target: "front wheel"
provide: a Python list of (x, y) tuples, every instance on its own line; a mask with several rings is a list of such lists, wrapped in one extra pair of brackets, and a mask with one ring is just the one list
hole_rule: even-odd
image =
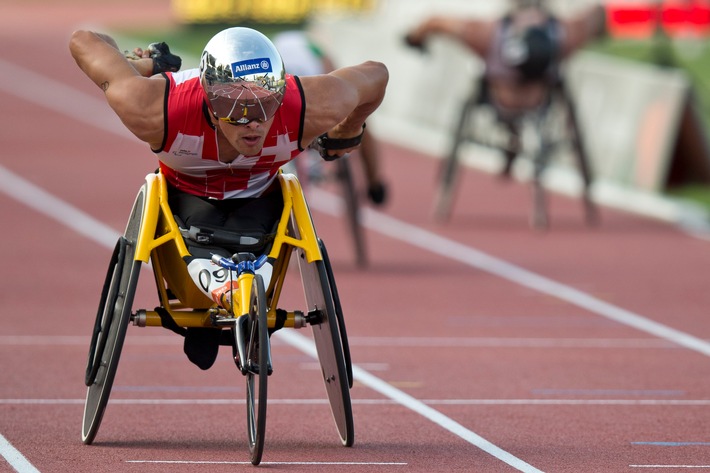
[(266, 426), (268, 376), (270, 371), (270, 349), (268, 333), (266, 299), (264, 284), (261, 276), (257, 274), (253, 278), (250, 299), (246, 335), (246, 351), (247, 359), (243, 362), (246, 369), (247, 419), (247, 430), (252, 465), (258, 465), (261, 461), (264, 445)]

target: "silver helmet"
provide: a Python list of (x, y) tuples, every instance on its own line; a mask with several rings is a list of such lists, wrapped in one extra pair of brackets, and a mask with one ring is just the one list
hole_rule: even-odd
[(263, 34), (250, 28), (234, 27), (219, 32), (208, 42), (203, 51), (200, 64), (200, 79), (212, 112), (218, 119), (234, 124), (246, 124), (253, 120), (265, 121), (272, 118), (282, 103), (285, 90), (285, 72), (282, 59), (272, 42)]

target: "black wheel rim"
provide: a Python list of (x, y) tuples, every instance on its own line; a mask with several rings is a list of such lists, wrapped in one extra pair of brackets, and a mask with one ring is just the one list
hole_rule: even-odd
[(123, 237), (119, 241), (112, 256), (99, 307), (100, 317), (98, 314), (91, 343), (85, 383), (91, 378), (87, 391), (82, 424), (82, 441), (86, 444), (91, 444), (97, 433), (106, 408), (117, 369), (127, 329), (130, 322), (132, 306), (142, 263), (134, 260), (135, 248), (142, 219), (146, 186), (142, 186), (137, 196)]
[(107, 332), (113, 316), (113, 310), (107, 310), (115, 305), (118, 292), (118, 284), (113, 284), (116, 280), (116, 274), (121, 275), (124, 259), (126, 242), (124, 238), (120, 237), (114, 249), (109, 265), (101, 295), (89, 349), (85, 378), (85, 384), (87, 387), (92, 385), (96, 377), (97, 372), (100, 365), (101, 355), (104, 350), (106, 344)]
[(263, 281), (260, 275), (255, 275), (253, 280), (248, 322), (247, 363), (247, 423), (251, 463), (257, 466), (261, 461), (265, 441), (266, 423), (267, 399), (270, 352), (267, 323), (266, 304), (266, 299)]
[(354, 425), (349, 388), (349, 381), (335, 309), (324, 260), (307, 263), (304, 253), (299, 252), (299, 264), (309, 311), (318, 313), (321, 322), (311, 326), (332, 415), (343, 446), (351, 447), (354, 443)]
[(343, 195), (346, 206), (347, 219), (355, 250), (355, 255), (357, 264), (362, 267), (367, 266), (367, 259), (364, 234), (361, 222), (359, 201), (350, 162), (348, 158), (342, 158), (337, 161), (338, 171), (338, 177), (343, 187)]

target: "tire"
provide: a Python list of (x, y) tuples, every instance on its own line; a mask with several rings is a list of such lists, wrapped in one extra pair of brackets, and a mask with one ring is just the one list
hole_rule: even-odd
[(461, 110), (450, 151), (441, 164), (439, 175), (439, 184), (435, 199), (435, 205), (434, 212), (437, 219), (441, 221), (448, 221), (450, 217), (457, 185), (457, 181), (459, 165), (459, 153), (461, 144), (467, 140), (466, 135), (471, 113), (480, 100), (477, 95), (473, 95), (464, 104)]
[(347, 447), (351, 447), (354, 443), (354, 423), (349, 389), (350, 383), (348, 375), (337, 315), (326, 266), (324, 260), (308, 263), (303, 252), (299, 250), (298, 261), (310, 319), (322, 374), (331, 410), (342, 444)]
[(360, 210), (360, 206), (351, 164), (347, 156), (336, 161), (338, 181), (342, 187), (343, 197), (345, 202), (346, 212), (346, 216), (355, 251), (356, 262), (359, 267), (366, 267), (368, 262), (367, 257), (364, 233), (361, 223)]
[(353, 388), (353, 380), (352, 363), (344, 318), (338, 292), (330, 262), (325, 245), (322, 240), (319, 240), (319, 244), (325, 265), (329, 284), (333, 297), (334, 307), (337, 317), (339, 332), (348, 379), (348, 384), (349, 388)]
[(585, 220), (588, 226), (593, 226), (598, 224), (599, 219), (597, 209), (591, 198), (590, 192), (593, 179), (589, 158), (586, 152), (585, 145), (580, 129), (578, 121), (577, 113), (571, 98), (565, 89), (562, 89), (562, 97), (568, 118), (568, 129), (571, 137), (572, 147), (577, 157), (579, 170), (583, 182), (583, 186), (581, 198), (583, 203), (585, 214)]
[(134, 261), (135, 249), (143, 213), (143, 204), (145, 196), (145, 186), (138, 193), (124, 236), (120, 237), (110, 261), (99, 306), (89, 351), (85, 382), (88, 385), (82, 424), (82, 442), (88, 445), (92, 443), (98, 430), (109, 399), (127, 329), (131, 316), (131, 311), (141, 267), (141, 261)]
[(543, 175), (548, 166), (554, 150), (557, 145), (550, 122), (550, 118), (553, 111), (552, 104), (548, 104), (546, 108), (539, 111), (532, 117), (531, 122), (534, 127), (536, 137), (535, 144), (530, 151), (533, 168), (533, 176), (531, 181), (533, 202), (530, 224), (534, 229), (544, 231), (549, 228), (549, 221), (546, 191), (543, 185)]
[(267, 321), (267, 313), (265, 289), (262, 277), (257, 274), (253, 279), (249, 305), (246, 347), (247, 360), (245, 362), (246, 369), (247, 419), (247, 431), (252, 465), (258, 465), (261, 461), (264, 446), (266, 426), (268, 377), (270, 373), (270, 350)]
[[(107, 342), (107, 337), (113, 314), (113, 310), (107, 310), (107, 307), (114, 306), (116, 302), (119, 284), (115, 284), (119, 278), (114, 278), (114, 273), (121, 274), (125, 256), (126, 246), (126, 242), (124, 238), (120, 237), (115, 246), (108, 268), (99, 304), (89, 350), (88, 358), (85, 376), (85, 385), (88, 387), (94, 383), (98, 370), (101, 365), (101, 358)], [(110, 305), (106, 306), (108, 301), (110, 301)]]

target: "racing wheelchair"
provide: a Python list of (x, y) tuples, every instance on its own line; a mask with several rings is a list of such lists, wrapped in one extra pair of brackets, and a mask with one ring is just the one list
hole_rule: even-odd
[(506, 176), (510, 173), (513, 162), (520, 155), (528, 156), (532, 166), (533, 205), (531, 223), (534, 228), (545, 229), (549, 224), (546, 199), (542, 178), (552, 156), (561, 149), (567, 149), (576, 161), (582, 180), (582, 201), (587, 225), (594, 225), (598, 222), (597, 210), (589, 194), (593, 178), (579, 126), (577, 114), (568, 91), (561, 76), (551, 80), (549, 92), (544, 102), (537, 107), (512, 116), (503, 114), (497, 109), (490, 95), (488, 79), (483, 75), (462, 107), (455, 128), (450, 151), (441, 164), (438, 181), (438, 188), (434, 203), (434, 213), (436, 218), (442, 221), (449, 220), (455, 196), (462, 144), (471, 143), (504, 153), (505, 166), (502, 172)]
[[(233, 254), (215, 254), (212, 258), (216, 271), (236, 279), (231, 304), (225, 309), (213, 303), (192, 281), (183, 258), (191, 254), (180, 227), (169, 208), (167, 186), (164, 176), (159, 171), (147, 176), (137, 195), (124, 233), (118, 240), (112, 254), (102, 291), (91, 339), (85, 376), (87, 389), (82, 428), (82, 442), (91, 445), (96, 435), (109, 399), (128, 325), (147, 327), (164, 327), (183, 334), (190, 327), (218, 327), (232, 349), (238, 370), (246, 380), (247, 432), (251, 463), (256, 466), (261, 462), (266, 426), (268, 377), (273, 373), (269, 335), (274, 329), (311, 327), (329, 403), (341, 442), (347, 448), (354, 444), (354, 429), (350, 393), (353, 382), (352, 366), (342, 310), (333, 274), (324, 243), (318, 238), (300, 184), (294, 175), (282, 173), (278, 175), (284, 205), (273, 239), (259, 256), (244, 250)], [(294, 260), (298, 263), (306, 303), (301, 310), (285, 310), (278, 307), (289, 263)], [(160, 305), (153, 310), (136, 309), (132, 307), (142, 264), (151, 262)]]

